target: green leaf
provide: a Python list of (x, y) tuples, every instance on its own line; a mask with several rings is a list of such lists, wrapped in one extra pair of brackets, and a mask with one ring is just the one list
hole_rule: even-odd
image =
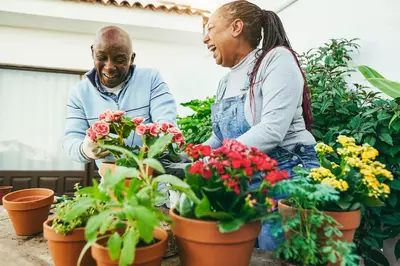
[(396, 179), (392, 180), (391, 183), (390, 181), (388, 185), (389, 185), (391, 189), (398, 190), (400, 191), (400, 181), (399, 179)]
[(390, 264), (389, 262), (382, 252), (379, 251), (374, 249), (371, 249), (369, 252), (370, 257), (372, 260), (380, 265), (385, 266), (390, 266)]
[(133, 263), (135, 258), (136, 244), (136, 234), (133, 228), (130, 228), (125, 234), (123, 238), (123, 245), (121, 253), (120, 261), (119, 262), (119, 266), (125, 266), (129, 265)]
[(396, 259), (397, 260), (399, 260), (400, 258), (400, 239), (399, 239), (396, 244), (395, 247), (394, 251)]
[(245, 220), (242, 218), (237, 218), (235, 219), (226, 221), (222, 221), (217, 224), (218, 228), (221, 233), (233, 232), (237, 230), (242, 226), (245, 224)]
[(116, 231), (108, 240), (107, 242), (107, 246), (109, 249), (109, 254), (111, 259), (113, 260), (117, 260), (119, 257), (121, 249), (122, 242), (122, 238), (120, 236)]
[(153, 168), (155, 170), (160, 173), (165, 173), (165, 171), (162, 165), (158, 160), (151, 158), (147, 158), (143, 160), (143, 164)]
[(383, 134), (379, 135), (379, 138), (384, 142), (392, 146), (393, 146), (393, 141), (391, 135), (388, 133), (381, 133)]
[(369, 145), (374, 146), (376, 142), (376, 138), (374, 136), (370, 135), (368, 136), (364, 139), (364, 143), (368, 143)]
[(152, 211), (145, 207), (141, 206), (136, 206), (133, 210), (133, 214), (136, 218), (140, 236), (146, 243), (150, 243), (153, 239), (153, 234), (154, 228), (155, 226), (159, 226), (159, 222), (156, 216)]
[(350, 122), (349, 125), (352, 129), (356, 129), (360, 128), (361, 124), (361, 119), (360, 115), (355, 116)]
[(364, 196), (365, 197), (360, 197), (360, 202), (366, 206), (369, 207), (380, 207), (385, 206), (384, 202), (383, 202), (380, 200), (375, 198)]
[(85, 236), (88, 241), (92, 241), (92, 240), (96, 239), (97, 233), (100, 227), (106, 218), (110, 215), (112, 215), (112, 211), (111, 210), (108, 210), (104, 211), (95, 216), (90, 217), (86, 225), (85, 230)]
[(218, 212), (211, 210), (211, 207), (209, 199), (204, 195), (200, 202), (196, 207), (195, 210), (195, 214), (197, 218), (209, 217), (215, 220), (226, 220), (231, 219), (234, 217), (232, 215), (226, 212)]
[(378, 120), (382, 120), (381, 121), (388, 119), (392, 117), (391, 114), (384, 112), (379, 112), (377, 116)]
[(148, 157), (151, 158), (152, 158), (162, 152), (171, 141), (173, 137), (173, 135), (165, 135), (156, 140), (154, 144), (152, 145), (151, 146), (148, 153)]
[(385, 78), (375, 70), (369, 67), (364, 65), (359, 65), (361, 66), (357, 66), (357, 68), (366, 79), (375, 78)]
[(367, 79), (372, 85), (380, 90), (387, 95), (391, 97), (396, 98), (400, 97), (400, 83), (392, 81), (386, 79), (376, 78)]
[(156, 181), (154, 182), (168, 183), (174, 186), (183, 188), (188, 189), (190, 188), (188, 184), (177, 177), (172, 175), (166, 174), (158, 176), (152, 180)]
[[(390, 128), (392, 124), (400, 115), (400, 111), (398, 112), (396, 112), (391, 119), (388, 126)], [(396, 131), (399, 129), (395, 129)]]
[(71, 222), (71, 221), (76, 219), (81, 215), (86, 212), (89, 208), (93, 206), (93, 200), (90, 198), (83, 197), (76, 201), (71, 209), (66, 214), (64, 218), (65, 221), (67, 222)]
[(394, 215), (383, 215), (381, 216), (381, 220), (384, 224), (396, 226), (400, 225), (400, 220), (393, 216)]
[(397, 195), (395, 193), (391, 193), (388, 198), (388, 201), (391, 206), (394, 207), (396, 206), (398, 199), (397, 200)]

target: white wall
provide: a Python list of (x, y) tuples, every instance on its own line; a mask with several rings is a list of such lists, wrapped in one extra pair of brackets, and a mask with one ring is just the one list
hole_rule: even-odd
[[(299, 0), (278, 14), (283, 22), (290, 40), (294, 48), (298, 52), (304, 52), (311, 48), (318, 47), (331, 38), (360, 38), (359, 44), (361, 45), (360, 51), (354, 54), (354, 65), (364, 64), (372, 67), (382, 74), (387, 78), (400, 81), (400, 33), (400, 0)], [(352, 81), (367, 84), (360, 73), (354, 73)]]
[[(219, 80), (226, 70), (215, 65), (213, 58), (206, 53), (206, 49), (202, 43), (196, 45), (161, 42), (133, 39), (134, 50), (137, 54), (136, 63), (139, 67), (150, 67), (159, 69), (162, 75), (168, 84), (178, 103), (178, 104), (195, 98), (203, 98), (214, 94)], [(12, 64), (56, 68), (89, 70), (93, 65), (90, 50), (94, 35), (67, 32), (44, 30), (21, 28), (0, 26), (0, 34), (2, 40), (0, 44), (0, 64)], [(178, 107), (179, 115), (186, 115), (188, 112), (187, 108)]]

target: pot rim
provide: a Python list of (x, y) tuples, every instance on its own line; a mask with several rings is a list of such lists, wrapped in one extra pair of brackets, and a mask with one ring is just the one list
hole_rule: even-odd
[[(332, 211), (318, 210), (320, 211), (328, 214), (331, 213), (356, 213), (361, 212), (361, 208), (358, 208), (360, 209), (349, 211)], [(297, 209), (289, 205), (285, 199), (282, 199), (278, 201), (278, 205), (281, 205), (286, 206), (292, 209)]]
[[(168, 239), (168, 232), (164, 229), (159, 227), (155, 227), (155, 230), (161, 230), (164, 237), (165, 238), (159, 239), (157, 240), (160, 240), (156, 243), (148, 246), (136, 248), (136, 249), (134, 250), (139, 251), (137, 250), (144, 251), (163, 245)], [(104, 247), (104, 246), (97, 243), (99, 241), (97, 241), (93, 243), (92, 247), (94, 247), (97, 249), (104, 251), (108, 250), (108, 247)]]
[(12, 186), (0, 186), (0, 190), (4, 190), (11, 189), (14, 187)]
[[(55, 218), (54, 218), (46, 220), (43, 224), (43, 234), (44, 238), (50, 241), (57, 242), (86, 242), (85, 236), (84, 233), (85, 227), (80, 227), (72, 229), (72, 231), (68, 234), (64, 235), (62, 234), (58, 234), (51, 226), (51, 225)], [(51, 237), (54, 236), (56, 237)]]
[[(3, 204), (5, 209), (13, 211), (22, 211), (38, 209), (52, 204), (53, 202), (54, 195), (54, 191), (50, 189), (42, 188), (29, 188), (31, 189), (27, 189), (19, 190), (9, 193), (3, 197)], [(48, 193), (43, 193), (42, 198), (34, 200), (20, 202), (16, 202), (13, 200), (8, 200), (11, 198), (16, 195), (21, 194), (32, 192), (33, 191), (39, 191), (46, 192)], [(34, 204), (34, 206), (32, 207), (27, 208), (27, 205), (31, 205), (29, 204)], [(17, 199), (18, 197), (14, 198)]]
[[(171, 216), (178, 217), (179, 219), (193, 223), (201, 224), (205, 225), (218, 224), (219, 221), (209, 221), (194, 219), (184, 217), (176, 213), (176, 209), (175, 207), (171, 209), (170, 209), (169, 213)], [(260, 221), (252, 221), (250, 222), (246, 222), (246, 224), (258, 223)]]

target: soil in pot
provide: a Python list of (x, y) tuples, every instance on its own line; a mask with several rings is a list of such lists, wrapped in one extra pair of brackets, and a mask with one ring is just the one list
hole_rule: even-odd
[(220, 233), (217, 227), (217, 222), (204, 221), (185, 218), (178, 215), (175, 209), (170, 209), (170, 216), (174, 223), (171, 228), (177, 240), (180, 260), (182, 266), (229, 266), (233, 265), (238, 266), (249, 266), (251, 257), (256, 239), (261, 230), (261, 222), (254, 222), (246, 224), (236, 231), (228, 233)]
[(11, 186), (0, 186), (0, 205), (4, 204), (2, 202), (2, 198), (9, 193), (10, 193), (13, 187)]
[[(155, 244), (148, 246), (137, 247), (135, 253), (135, 258), (133, 266), (160, 266), (167, 247), (168, 233), (164, 230), (160, 228), (154, 228), (154, 237), (157, 240)], [(92, 256), (96, 261), (98, 266), (114, 266), (118, 265), (118, 260), (112, 261), (109, 255), (109, 250), (104, 246), (107, 240), (105, 239), (97, 242), (92, 246)]]
[[(43, 223), (44, 238), (48, 240), (49, 249), (55, 266), (66, 266), (77, 265), (78, 260), (81, 252), (86, 243), (84, 232), (85, 228), (77, 228), (73, 229), (71, 233), (67, 234), (68, 235), (57, 234), (55, 230), (51, 228), (53, 220), (48, 220)], [(90, 248), (85, 254), (80, 265), (85, 266), (96, 266), (96, 263), (91, 255)]]
[(6, 195), (3, 199), (4, 208), (6, 209), (10, 218), (17, 235), (23, 236), (36, 234), (43, 230), (43, 223), (47, 220), (51, 204), (53, 203), (54, 197), (54, 191), (42, 188), (34, 188), (32, 189), (26, 189), (13, 192)]

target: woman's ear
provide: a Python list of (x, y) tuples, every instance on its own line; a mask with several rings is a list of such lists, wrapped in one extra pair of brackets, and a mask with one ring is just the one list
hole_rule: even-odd
[(244, 22), (240, 19), (237, 19), (235, 20), (231, 23), (232, 31), (231, 33), (233, 37), (238, 37), (243, 31), (244, 26)]

